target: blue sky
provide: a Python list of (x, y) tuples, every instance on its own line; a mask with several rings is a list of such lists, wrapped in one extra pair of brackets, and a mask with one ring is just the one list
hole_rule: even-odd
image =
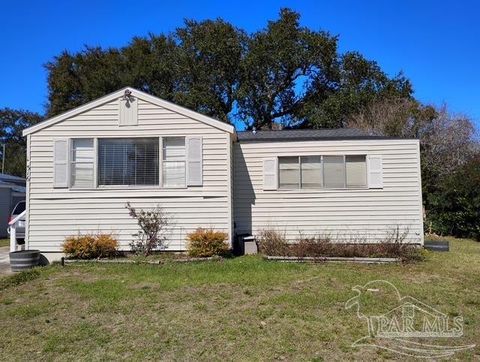
[(276, 19), (280, 7), (289, 7), (301, 13), (303, 25), (316, 29), (321, 29), (340, 36), (340, 51), (357, 50), (367, 57), (377, 61), (384, 70), (392, 75), (402, 71), (412, 80), (417, 98), (424, 102), (437, 105), (446, 102), (452, 111), (470, 115), (480, 127), (480, 3), (473, 1), (433, 1), (429, 0), (353, 1), (237, 1), (152, 1), (142, 0), (90, 1), (3, 1), (0, 16), (3, 34), (0, 58), (0, 83), (2, 87), (0, 107), (22, 108), (34, 111), (43, 112), (47, 98), (46, 72), (42, 66), (63, 50), (77, 51), (82, 49), (85, 44), (117, 47), (127, 44), (132, 37), (155, 33), (168, 32), (183, 24), (183, 18), (203, 19), (220, 17), (248, 31), (252, 32), (265, 26), (267, 20)]

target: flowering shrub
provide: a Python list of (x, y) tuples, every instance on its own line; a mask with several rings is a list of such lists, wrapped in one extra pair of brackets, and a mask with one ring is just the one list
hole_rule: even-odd
[(206, 229), (198, 228), (195, 232), (189, 233), (187, 236), (188, 243), (187, 248), (188, 255), (195, 257), (210, 257), (216, 255), (226, 255), (229, 251), (229, 246), (226, 241), (228, 238), (228, 234), (224, 232), (216, 231), (212, 229)]
[(63, 252), (70, 257), (80, 259), (89, 259), (114, 256), (117, 252), (118, 246), (118, 241), (110, 234), (88, 234), (80, 235), (68, 236), (63, 245)]

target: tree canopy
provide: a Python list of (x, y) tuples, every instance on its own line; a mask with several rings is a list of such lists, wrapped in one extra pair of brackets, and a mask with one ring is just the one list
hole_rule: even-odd
[(281, 9), (278, 19), (269, 22), (265, 28), (250, 34), (221, 19), (200, 21), (186, 20), (183, 26), (171, 33), (134, 38), (127, 46), (120, 48), (87, 47), (78, 53), (63, 52), (47, 64), (49, 94), (47, 116), (55, 115), (125, 86), (131, 86), (229, 123), (243, 123), (246, 128), (272, 128), (277, 122), (287, 127), (301, 127), (314, 128), (343, 126), (348, 116), (380, 98), (412, 98), (412, 85), (402, 74), (390, 78), (376, 62), (365, 59), (358, 51), (341, 54), (338, 50), (338, 37), (323, 31), (314, 30), (301, 26), (299, 14), (289, 9)]
[(43, 118), (40, 114), (24, 110), (16, 110), (8, 108), (4, 108), (0, 110), (0, 141), (3, 147), (0, 147), (0, 156), (5, 160), (3, 172), (9, 174), (17, 176), (25, 176), (26, 166), (26, 162), (25, 158), (26, 152), (26, 140), (22, 135), (22, 130), (41, 121)]

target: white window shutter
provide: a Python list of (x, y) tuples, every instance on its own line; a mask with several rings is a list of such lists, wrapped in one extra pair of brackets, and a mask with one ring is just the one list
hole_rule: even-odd
[(59, 188), (64, 188), (68, 187), (68, 172), (69, 150), (69, 144), (68, 139), (55, 139), (54, 142), (54, 187)]
[(368, 163), (368, 187), (372, 189), (383, 189), (383, 173), (382, 156), (374, 155), (370, 155), (367, 157)]
[(187, 159), (186, 175), (187, 181), (187, 186), (202, 186), (203, 180), (203, 175), (202, 154), (203, 152), (202, 137), (195, 136), (191, 136), (186, 138), (186, 143), (187, 151), (186, 149)]
[(119, 126), (131, 126), (138, 125), (138, 98), (129, 97), (129, 99), (119, 98)]
[(278, 168), (277, 163), (277, 158), (273, 158), (269, 159), (264, 159), (263, 162), (263, 189), (266, 190), (276, 190), (278, 187), (278, 177), (277, 172)]

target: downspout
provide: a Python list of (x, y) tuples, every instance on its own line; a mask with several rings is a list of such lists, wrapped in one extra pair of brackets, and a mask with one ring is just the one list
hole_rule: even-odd
[(26, 164), (26, 204), (25, 227), (25, 237), (24, 241), (26, 250), (29, 250), (29, 233), (30, 227), (29, 229), (30, 211), (30, 174), (31, 176), (30, 164), (31, 156), (30, 158), (31, 147), (30, 142), (31, 144), (31, 136), (30, 133), (27, 137), (27, 141)]

